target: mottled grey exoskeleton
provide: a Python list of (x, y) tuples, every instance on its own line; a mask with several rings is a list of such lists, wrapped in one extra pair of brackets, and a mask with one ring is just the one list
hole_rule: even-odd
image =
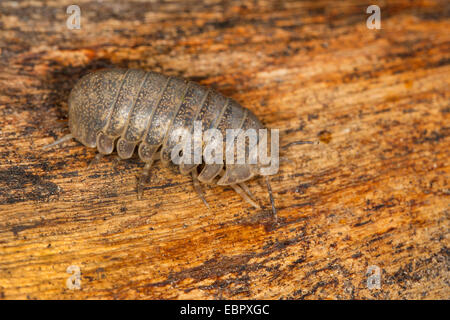
[[(214, 90), (186, 80), (157, 73), (131, 69), (107, 69), (91, 73), (81, 78), (72, 90), (69, 97), (69, 120), (70, 134), (45, 147), (46, 148), (74, 138), (86, 146), (98, 149), (97, 161), (102, 155), (111, 154), (115, 146), (120, 159), (126, 159), (132, 156), (137, 145), (139, 158), (145, 162), (144, 171), (138, 185), (138, 196), (142, 194), (143, 184), (153, 162), (159, 158), (164, 165), (169, 165), (171, 152), (177, 142), (170, 138), (170, 133), (179, 128), (183, 128), (192, 133), (194, 121), (201, 121), (203, 131), (213, 128), (219, 129), (225, 138), (225, 129), (260, 129), (264, 127), (254, 114), (233, 100), (222, 95)], [(259, 207), (247, 186), (243, 183), (260, 173), (258, 164), (185, 164), (181, 163), (178, 168), (182, 174), (192, 174), (195, 188), (204, 202), (208, 206), (204, 198), (199, 182), (230, 186), (253, 206)]]

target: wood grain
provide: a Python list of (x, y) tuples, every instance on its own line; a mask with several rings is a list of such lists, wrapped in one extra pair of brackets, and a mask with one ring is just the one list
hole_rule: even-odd
[[(370, 299), (449, 299), (449, 244), (450, 68), (449, 1), (371, 1), (381, 7), (382, 30), (371, 30), (366, 27), (366, 3), (359, 1), (181, 1), (169, 2), (76, 0), (81, 9), (81, 30), (68, 30), (66, 9), (73, 1), (23, 1), (1, 1), (0, 7), (0, 298), (7, 299)], [(261, 178), (248, 183), (264, 209), (254, 210), (229, 188), (209, 187), (204, 191), (212, 209), (206, 210), (188, 178), (156, 165), (142, 201), (136, 200), (136, 178), (143, 165), (137, 158), (115, 164), (110, 156), (93, 168), (87, 168), (96, 151), (74, 141), (44, 152), (40, 148), (67, 133), (67, 97), (75, 82), (85, 73), (105, 67), (141, 68), (185, 77), (212, 87), (249, 107), (268, 127), (280, 129), (282, 155), (293, 161), (283, 164), (271, 181), (279, 217), (276, 223), (272, 217), (267, 191)], [(81, 267), (81, 290), (70, 290), (66, 285), (69, 265)], [(366, 284), (369, 265), (381, 267), (381, 289), (369, 289)], [(319, 145), (295, 145), (299, 140), (320, 140)]]

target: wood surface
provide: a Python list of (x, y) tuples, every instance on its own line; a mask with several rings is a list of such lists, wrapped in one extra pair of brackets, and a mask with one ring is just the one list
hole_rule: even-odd
[[(0, 3), (0, 299), (450, 299), (449, 283), (450, 105), (450, 6), (447, 0), (401, 1), (163, 1), (4, 1)], [(108, 67), (140, 68), (181, 76), (212, 87), (252, 110), (268, 127), (280, 129), (281, 156), (291, 159), (270, 179), (278, 212), (277, 221), (272, 215), (264, 180), (256, 178), (248, 183), (263, 208), (258, 211), (247, 204), (231, 188), (205, 187), (205, 193), (212, 210), (207, 210), (193, 189), (191, 179), (156, 165), (141, 201), (136, 200), (136, 178), (144, 166), (137, 157), (115, 164), (113, 155), (88, 168), (96, 152), (73, 140), (45, 152), (40, 148), (67, 134), (67, 97), (75, 82), (85, 73)], [(381, 7), (381, 30), (366, 28), (366, 8), (373, 3)], [(72, 3), (81, 7), (81, 30), (68, 30), (66, 7)], [(78, 266), (81, 271), (81, 289), (67, 287), (68, 266)], [(381, 271), (381, 288), (367, 288), (368, 266), (378, 266)], [(315, 145), (295, 145), (300, 140), (320, 141)]]

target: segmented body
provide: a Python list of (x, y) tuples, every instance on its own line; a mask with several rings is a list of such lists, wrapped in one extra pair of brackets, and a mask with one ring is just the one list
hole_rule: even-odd
[[(203, 131), (213, 128), (220, 130), (223, 136), (226, 137), (226, 129), (259, 129), (264, 127), (251, 111), (243, 107), (235, 101), (211, 89), (190, 81), (157, 73), (131, 69), (111, 69), (94, 72), (84, 77), (76, 84), (69, 97), (69, 124), (72, 135), (86, 146), (96, 147), (101, 154), (112, 154), (115, 145), (120, 158), (126, 159), (132, 156), (137, 147), (140, 160), (151, 164), (155, 158), (156, 153), (160, 151), (160, 159), (166, 166), (170, 161), (171, 151), (178, 142), (171, 138), (171, 133), (181, 127), (192, 133), (195, 121), (201, 121)], [(254, 166), (246, 164), (205, 164), (197, 178), (202, 182), (215, 182), (222, 185), (230, 185), (245, 181), (257, 174)], [(199, 164), (180, 164), (181, 173), (186, 174), (195, 169)], [(214, 180), (221, 174), (219, 181)]]

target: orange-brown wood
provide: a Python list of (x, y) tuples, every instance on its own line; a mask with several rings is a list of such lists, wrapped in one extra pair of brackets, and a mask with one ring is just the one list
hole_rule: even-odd
[[(81, 9), (81, 30), (68, 30), (66, 8), (74, 1), (2, 1), (0, 5), (0, 298), (7, 299), (218, 299), (412, 299), (450, 299), (448, 245), (450, 149), (449, 131), (450, 39), (449, 2), (444, 0), (370, 2), (381, 7), (381, 30), (367, 29), (367, 4), (360, 1), (185, 1), (164, 3), (76, 0)], [(96, 151), (73, 141), (44, 152), (41, 147), (67, 134), (67, 97), (75, 82), (85, 73), (105, 67), (141, 68), (185, 77), (212, 87), (252, 110), (268, 127), (280, 129), (282, 156), (290, 159), (271, 180), (279, 219), (273, 219), (264, 180), (252, 180), (248, 185), (264, 208), (257, 210), (245, 203), (231, 188), (207, 187), (204, 192), (212, 210), (208, 211), (194, 191), (190, 178), (178, 175), (158, 165), (154, 167), (142, 201), (136, 198), (136, 178), (143, 166), (136, 157), (116, 164), (110, 156), (94, 167), (87, 168)], [(374, 265), (381, 269), (381, 289), (367, 288), (368, 267)], [(81, 268), (81, 289), (67, 287), (69, 265)], [(318, 145), (295, 145), (300, 140), (320, 140)]]

